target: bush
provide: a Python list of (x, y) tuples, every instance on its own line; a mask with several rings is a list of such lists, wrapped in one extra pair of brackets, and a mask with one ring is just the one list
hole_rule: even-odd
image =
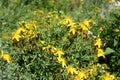
[(91, 1), (88, 5), (88, 1), (68, 0), (64, 2), (63, 0), (60, 1), (56, 0), (47, 0), (43, 1), (39, 0), (24, 0), (26, 1), (19, 0), (15, 1), (7, 0), (6, 3), (1, 0), (0, 2), (1, 10), (0, 14), (1, 18), (0, 22), (1, 28), (1, 33), (0, 44), (1, 56), (0, 63), (1, 61), (0, 68), (0, 79), (8, 79), (27, 80), (27, 79), (31, 80), (35, 79), (46, 80), (68, 80), (66, 79), (75, 80), (93, 79), (104, 80), (116, 80), (120, 78), (119, 71), (119, 32), (120, 32), (119, 27), (119, 8), (115, 7), (112, 12), (105, 13), (101, 15), (102, 8), (108, 9), (108, 1)]

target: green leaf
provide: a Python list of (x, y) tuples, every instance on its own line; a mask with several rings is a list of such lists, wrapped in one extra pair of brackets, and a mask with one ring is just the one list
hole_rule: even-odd
[(105, 54), (107, 55), (112, 53), (116, 51), (108, 47), (107, 49), (106, 47)]
[(114, 39), (114, 48), (118, 43), (118, 41)]

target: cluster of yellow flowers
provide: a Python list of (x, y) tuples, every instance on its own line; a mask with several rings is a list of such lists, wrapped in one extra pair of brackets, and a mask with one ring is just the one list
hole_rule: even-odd
[[(51, 53), (56, 56), (57, 56), (57, 62), (61, 64), (62, 68), (63, 69), (67, 70), (66, 74), (71, 76), (69, 77), (73, 80), (82, 80), (89, 79), (90, 76), (96, 76), (97, 74), (98, 66), (100, 65), (93, 65), (91, 69), (79, 69), (77, 66), (77, 68), (72, 65), (67, 64), (66, 58), (64, 57), (65, 53), (64, 51), (52, 45), (50, 45), (44, 46), (45, 42), (46, 41), (40, 41), (40, 42), (43, 46), (42, 48), (43, 50), (49, 52), (47, 53)], [(65, 15), (63, 15), (63, 20), (60, 21), (60, 24), (63, 24), (69, 28), (69, 32), (67, 34), (67, 38), (68, 36), (77, 35), (76, 33), (79, 31), (83, 32), (87, 32), (91, 29), (93, 24), (96, 24), (93, 20), (85, 19), (77, 25), (77, 23), (76, 23), (69, 17)], [(36, 21), (29, 21), (31, 22), (26, 22), (20, 23), (19, 27), (18, 28), (12, 35), (12, 40), (18, 42), (22, 41), (23, 40), (29, 40), (35, 37), (36, 37), (36, 35), (34, 31), (37, 27), (36, 26)], [(101, 57), (105, 58), (105, 54), (102, 48), (103, 44), (103, 43), (99, 35), (98, 36), (98, 37), (94, 45), (97, 47), (97, 57)], [(1, 52), (1, 58), (5, 60), (7, 60), (7, 62), (9, 62), (13, 59), (10, 56), (2, 51)], [(106, 80), (114, 80), (115, 78), (115, 76), (114, 75), (110, 75), (109, 73), (104, 74), (106, 75), (100, 76), (100, 78), (104, 78)], [(51, 24), (53, 20), (51, 20), (51, 19), (55, 17), (55, 20), (59, 19), (57, 18), (59, 17), (53, 14), (57, 14), (53, 12), (49, 12), (48, 15), (49, 19), (50, 18), (50, 22)], [(37, 11), (34, 11), (35, 16), (36, 14), (40, 14), (44, 15), (44, 12), (40, 10), (35, 10)], [(100, 28), (100, 33), (102, 30), (102, 28)]]
[[(87, 77), (86, 72), (85, 70), (78, 70), (71, 65), (67, 65), (66, 59), (62, 56), (65, 54), (61, 49), (60, 51), (60, 49), (55, 47), (51, 45), (47, 45), (49, 46), (43, 47), (43, 50), (46, 50), (48, 53), (49, 51), (53, 53), (51, 54), (57, 55), (57, 59), (58, 63), (60, 63), (62, 67), (62, 68), (67, 70), (67, 75), (71, 75), (70, 76), (74, 75), (75, 77), (72, 79), (77, 80), (82, 80), (87, 79), (88, 75)], [(46, 41), (41, 41), (41, 45), (42, 43), (44, 46), (45, 42)]]
[[(88, 32), (92, 27), (95, 23), (96, 24), (93, 20), (85, 19), (81, 22), (80, 21), (78, 26), (77, 23), (74, 22), (69, 16), (63, 15), (63, 20), (60, 21), (60, 24), (64, 24), (65, 26), (69, 27), (69, 33), (66, 34), (65, 38), (66, 40), (66, 37), (69, 37), (73, 35), (78, 34), (76, 33), (80, 31), (80, 33), (82, 29), (82, 32)], [(72, 33), (72, 34), (71, 35), (71, 33)], [(89, 33), (87, 33), (87, 34), (88, 34)]]
[[(61, 49), (60, 51), (60, 49), (55, 47), (51, 45), (47, 45), (49, 46), (43, 47), (43, 50), (46, 50), (48, 53), (49, 51), (53, 53), (51, 54), (57, 55), (57, 59), (58, 63), (61, 63), (62, 67), (62, 68), (67, 70), (67, 75), (72, 75), (70, 76), (75, 75), (75, 78), (72, 79), (77, 80), (82, 80), (87, 79), (86, 71), (80, 70), (78, 70), (71, 65), (67, 65), (66, 59), (62, 56), (65, 54)], [(42, 43), (44, 46), (45, 42), (46, 41), (41, 41), (41, 45)]]
[(68, 16), (64, 15), (63, 16), (63, 20), (60, 21), (60, 23), (66, 25), (68, 27), (74, 27), (75, 25), (74, 21)]
[(63, 58), (64, 52), (58, 48), (55, 47), (51, 45), (47, 45), (49, 46), (43, 47), (43, 50), (49, 50), (55, 55), (57, 55), (57, 59), (58, 63), (61, 63), (63, 68), (66, 67), (66, 61), (64, 57)]
[[(101, 35), (99, 34), (97, 39), (94, 45), (97, 46), (97, 57), (101, 57), (105, 58), (105, 54), (102, 48), (100, 48), (106, 44), (103, 44), (102, 40), (101, 40), (99, 35)], [(100, 33), (101, 33), (102, 29), (102, 27), (100, 27), (99, 31), (100, 29)]]
[(82, 31), (87, 31), (91, 28), (91, 24), (95, 24), (96, 23), (92, 20), (85, 19), (84, 21), (79, 23), (80, 29), (84, 30)]
[[(62, 68), (67, 70), (67, 75), (69, 75), (71, 80), (72, 79), (72, 80), (84, 80), (84, 79), (88, 79), (89, 75), (92, 76), (94, 74), (95, 71), (97, 72), (96, 69), (97, 69), (97, 67), (95, 68), (93, 67), (93, 69), (90, 69), (90, 70), (78, 69), (72, 66), (72, 65), (67, 65), (66, 60), (63, 56), (65, 53), (61, 50), (59, 48), (57, 48), (51, 45), (48, 45), (49, 46), (43, 47), (43, 50), (47, 50), (48, 52), (51, 51), (54, 55), (57, 55), (57, 61), (58, 61), (58, 63), (61, 63), (62, 64)], [(45, 43), (45, 41), (41, 41), (42, 44), (44, 44)], [(91, 71), (90, 70), (91, 70)], [(90, 71), (90, 72), (89, 72)]]
[[(85, 31), (86, 32), (90, 30), (93, 24), (94, 24), (96, 23), (92, 20), (90, 20), (86, 19), (81, 22), (80, 22), (78, 26), (77, 25), (70, 17), (66, 16), (64, 16), (64, 19), (59, 23), (66, 25), (68, 27), (69, 27), (70, 30), (69, 31), (70, 33), (67, 34), (66, 37), (71, 36), (71, 34), (69, 34), (72, 33), (74, 35), (80, 30), (82, 30), (83, 33)], [(74, 78), (71, 79), (76, 80), (82, 80), (87, 79), (89, 74), (88, 74), (87, 70), (81, 70), (83, 69), (78, 70), (80, 69), (76, 70), (78, 69), (73, 67), (74, 66), (69, 65), (67, 66), (66, 67), (68, 76), (69, 75), (74, 75)], [(99, 42), (96, 43), (96, 44), (97, 45)], [(98, 45), (101, 46), (101, 45), (102, 44)]]
[(101, 78), (99, 79), (108, 80), (117, 80), (113, 74), (109, 75), (111, 74), (108, 72), (103, 75), (99, 77)]
[[(70, 75), (75, 75), (77, 76), (73, 79), (76, 80), (82, 80), (87, 79), (87, 77), (86, 72), (82, 70), (78, 71), (77, 69), (70, 65), (67, 65), (66, 60), (63, 56), (65, 53), (61, 50), (60, 49), (55, 47), (51, 45), (47, 45), (49, 46), (43, 47), (43, 50), (49, 50), (55, 55), (57, 55), (57, 59), (58, 63), (61, 63), (63, 69), (67, 69), (67, 74)], [(42, 40), (42, 42), (43, 42), (43, 41)]]
[(89, 69), (89, 72), (90, 76), (97, 76), (98, 74), (98, 70), (99, 72), (101, 68), (102, 69), (101, 72), (103, 69), (104, 74), (103, 74), (99, 76), (98, 76), (100, 80), (117, 80), (117, 79), (112, 73), (110, 76), (110, 73), (106, 71), (105, 73), (104, 70), (105, 69), (109, 69), (109, 67), (105, 64), (100, 64), (98, 63), (97, 65), (93, 65), (91, 69)]
[[(92, 20), (90, 20), (86, 19), (79, 23), (79, 28), (74, 21), (69, 17), (68, 16), (64, 16), (64, 19), (59, 23), (66, 25), (68, 28), (69, 26), (70, 31), (69, 29), (70, 34), (69, 32), (66, 36), (68, 36), (66, 37), (71, 36), (70, 32), (71, 33), (74, 35), (80, 30), (82, 30), (82, 32), (87, 32), (91, 29), (92, 25), (97, 24)], [(69, 65), (67, 66), (66, 67), (68, 76), (69, 75), (74, 75), (74, 79), (73, 77), (70, 77), (74, 80), (82, 80), (87, 79), (91, 76), (97, 75), (97, 71), (98, 73), (97, 69), (99, 65), (96, 65), (96, 68), (93, 64), (93, 69), (90, 69), (86, 70), (74, 68), (73, 66)], [(104, 45), (99, 35), (101, 34), (99, 34), (94, 45), (97, 47), (97, 57), (101, 57), (105, 58), (105, 54), (102, 48), (105, 44)], [(101, 28), (100, 26), (99, 32), (101, 33), (103, 30), (102, 26)], [(114, 80), (115, 78), (115, 77), (113, 74), (111, 80)], [(105, 80), (108, 80), (107, 76)]]
[(74, 35), (76, 33), (77, 29), (75, 24), (76, 24), (69, 16), (63, 15), (63, 17), (64, 19), (60, 21), (60, 24), (63, 24), (70, 28), (70, 31), (68, 32), (70, 32)]
[(78, 70), (75, 68), (71, 66), (68, 66), (67, 68), (68, 72), (67, 70), (68, 75), (69, 75), (73, 76), (69, 79), (72, 80), (80, 80), (91, 79), (93, 77), (97, 76), (99, 74), (99, 70), (102, 69), (101, 71), (102, 71), (105, 73), (102, 75), (98, 76), (100, 80), (117, 80), (117, 79), (112, 73), (111, 76), (109, 72), (105, 72), (104, 71), (104, 69), (109, 69), (109, 68), (106, 64), (102, 64), (102, 65), (98, 63), (97, 65), (96, 63), (96, 65), (92, 63), (92, 66), (90, 67), (90, 64), (89, 66), (90, 68), (87, 69), (82, 69)]
[(34, 31), (35, 28), (36, 30), (36, 21), (32, 21), (28, 23), (24, 22), (20, 23), (19, 27), (18, 28), (15, 32), (12, 33), (12, 40), (15, 41), (19, 42), (20, 41), (25, 39), (29, 40), (28, 39), (35, 37), (35, 35), (33, 31)]
[(83, 69), (78, 70), (72, 66), (70, 64), (67, 68), (67, 74), (72, 76), (71, 77), (70, 79), (75, 80), (83, 80), (88, 79), (88, 75), (87, 70), (81, 70)]

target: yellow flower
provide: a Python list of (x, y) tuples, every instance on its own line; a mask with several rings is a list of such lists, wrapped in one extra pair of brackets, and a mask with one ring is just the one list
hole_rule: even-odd
[(114, 75), (110, 75), (110, 73), (108, 72), (103, 75), (99, 77), (102, 79), (107, 80), (117, 80)]
[(58, 49), (53, 46), (51, 46), (51, 51), (55, 56), (56, 54), (57, 50)]
[(89, 22), (90, 24), (90, 20), (86, 19), (83, 21), (84, 26), (85, 25), (87, 25), (85, 26), (89, 28), (90, 26)]
[(105, 58), (105, 54), (103, 50), (101, 49), (96, 49), (98, 50), (97, 57), (101, 57)]
[(13, 33), (13, 35), (17, 35), (15, 34), (20, 35), (21, 35), (26, 31), (25, 28), (21, 27), (17, 29), (16, 32)]
[(68, 27), (74, 27), (75, 25), (75, 24), (71, 18), (65, 15), (63, 17), (65, 18), (61, 21), (59, 22), (62, 24), (66, 25)]
[(21, 37), (22, 35), (26, 30), (23, 28), (21, 27), (17, 29), (16, 32), (15, 31), (12, 35), (12, 40), (20, 41), (20, 38), (23, 38)]
[(75, 23), (71, 20), (71, 22), (70, 20), (67, 26), (70, 27), (75, 27)]
[(79, 24), (82, 30), (85, 31), (83, 30), (88, 30), (88, 28), (86, 27), (87, 26), (82, 23), (81, 23)]
[(70, 32), (72, 32), (73, 36), (77, 30), (75, 27), (71, 27), (70, 30)]
[(60, 57), (57, 58), (59, 63), (62, 63), (62, 66), (63, 68), (66, 67), (66, 60), (64, 58)]
[(12, 36), (12, 40), (20, 41), (21, 36), (17, 34), (15, 34)]
[(102, 42), (100, 38), (99, 38), (95, 41), (97, 42), (93, 45), (98, 46), (99, 49), (102, 45)]
[(21, 27), (17, 29), (16, 34), (20, 34), (26, 31), (25, 28)]
[(66, 16), (64, 16), (64, 20), (67, 25), (69, 22), (72, 22), (72, 19), (70, 17)]
[(76, 68), (75, 68), (70, 65), (67, 67), (67, 74), (72, 74), (70, 75), (77, 74), (77, 72)]
[(85, 71), (79, 71), (76, 77), (75, 76), (76, 80), (83, 80), (87, 79), (87, 76)]
[(91, 28), (90, 23), (91, 21), (94, 25), (94, 22), (91, 20), (85, 19), (83, 22), (79, 23), (80, 28), (84, 31), (85, 29), (86, 31), (89, 30)]
[(65, 54), (64, 53), (62, 50), (58, 49), (57, 50), (58, 57), (60, 57)]
[(7, 60), (8, 63), (13, 59), (7, 54), (3, 52), (3, 49), (1, 52), (1, 58), (5, 60)]

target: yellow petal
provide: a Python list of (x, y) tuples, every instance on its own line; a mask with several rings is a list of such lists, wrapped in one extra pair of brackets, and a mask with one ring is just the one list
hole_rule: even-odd
[(60, 57), (65, 53), (63, 51), (58, 49), (57, 51), (58, 57)]
[(77, 72), (76, 68), (75, 68), (70, 65), (67, 67), (67, 74), (72, 74), (70, 75), (77, 74)]
[(15, 34), (14, 36), (13, 34), (12, 40), (20, 41), (21, 36), (17, 34)]
[(57, 59), (59, 63), (62, 63), (62, 66), (63, 68), (66, 67), (66, 60), (64, 58), (60, 57), (57, 58)]
[(82, 80), (87, 79), (87, 76), (85, 71), (79, 71), (76, 77), (76, 80)]
[(70, 29), (70, 33), (71, 31), (73, 35), (75, 34), (76, 30), (76, 28), (75, 27), (71, 27)]
[(2, 59), (7, 61), (9, 63), (10, 62), (12, 58), (10, 57), (11, 56), (5, 53), (3, 52), (5, 51), (1, 51), (1, 55), (2, 53), (1, 57)]
[(100, 38), (99, 38), (95, 41), (97, 42), (93, 45), (98, 46), (99, 49), (102, 45), (102, 42)]
[(101, 57), (105, 58), (105, 54), (103, 50), (102, 49), (98, 49), (97, 57)]
[(82, 23), (81, 23), (79, 24), (82, 30), (85, 31), (83, 30), (88, 30), (88, 28), (86, 27), (87, 26)]

